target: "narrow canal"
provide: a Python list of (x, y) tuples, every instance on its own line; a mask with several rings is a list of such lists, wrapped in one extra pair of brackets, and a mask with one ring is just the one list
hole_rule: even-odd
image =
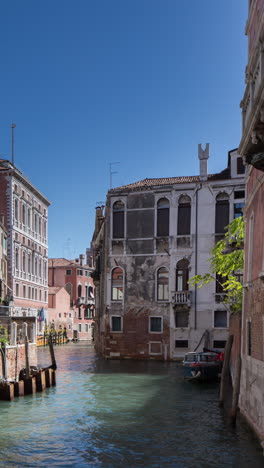
[[(12, 402), (0, 402), (0, 467), (43, 467), (58, 466), (114, 468), (143, 467), (211, 468), (215, 467), (254, 468), (263, 467), (264, 461), (260, 448), (247, 428), (240, 424), (235, 429), (230, 427), (228, 420), (217, 405), (218, 385), (196, 385), (184, 381), (180, 364), (169, 363), (117, 361), (104, 361), (96, 356), (92, 346), (85, 343), (78, 343), (55, 347), (58, 366), (57, 377), (57, 386), (32, 396), (23, 397)], [(48, 349), (39, 349), (39, 363), (46, 365), (50, 363)]]

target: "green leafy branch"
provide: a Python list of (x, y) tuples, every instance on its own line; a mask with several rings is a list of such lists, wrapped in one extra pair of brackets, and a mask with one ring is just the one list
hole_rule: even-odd
[[(197, 285), (199, 289), (213, 281), (218, 281), (221, 285), (226, 296), (223, 302), (229, 305), (230, 310), (233, 312), (241, 311), (242, 305), (243, 284), (239, 280), (236, 275), (243, 270), (244, 260), (244, 252), (243, 248), (244, 244), (244, 221), (243, 216), (235, 219), (227, 226), (227, 230), (223, 239), (217, 242), (211, 251), (211, 256), (209, 260), (210, 265), (209, 272), (203, 275), (196, 275), (189, 280), (189, 284), (193, 286)], [(218, 277), (222, 278), (223, 281), (219, 281)]]

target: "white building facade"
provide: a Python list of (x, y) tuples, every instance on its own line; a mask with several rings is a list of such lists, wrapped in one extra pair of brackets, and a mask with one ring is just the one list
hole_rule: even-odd
[(229, 311), (224, 303), (222, 290), (213, 282), (202, 288), (190, 288), (188, 280), (195, 275), (207, 273), (209, 268), (210, 251), (218, 240), (224, 235), (226, 225), (236, 217), (241, 215), (244, 202), (244, 166), (236, 150), (229, 152), (228, 167), (220, 173), (211, 175), (207, 173), (207, 162), (209, 155), (209, 144), (204, 151), (199, 145), (200, 176), (176, 177), (161, 179), (147, 179), (122, 187), (110, 190), (108, 194), (104, 220), (93, 239), (96, 260), (95, 283), (97, 292), (95, 337), (97, 349), (107, 358), (125, 358), (171, 360), (182, 358), (185, 352), (206, 347), (223, 349), (228, 335)]

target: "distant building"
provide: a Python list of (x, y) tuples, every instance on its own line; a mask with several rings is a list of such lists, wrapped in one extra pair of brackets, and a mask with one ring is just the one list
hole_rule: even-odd
[(223, 301), (224, 297), (222, 288), (218, 281), (199, 289), (189, 287), (189, 277), (208, 272), (211, 247), (224, 235), (227, 224), (242, 213), (244, 202), (244, 168), (242, 160), (236, 150), (229, 151), (227, 168), (219, 174), (207, 174), (207, 162), (209, 155), (209, 144), (204, 151), (199, 145), (200, 176), (174, 177), (143, 180), (108, 191), (106, 207), (98, 207), (96, 211), (95, 230), (92, 243), (95, 257), (96, 312), (95, 331), (96, 348), (107, 358), (125, 358), (170, 360), (182, 358), (186, 351), (202, 350), (203, 346), (223, 349), (228, 335), (229, 313)]
[[(48, 271), (49, 279), (49, 288), (60, 287), (65, 287), (70, 297), (70, 308), (66, 309), (66, 306), (61, 313), (66, 314), (66, 318), (73, 318), (72, 331), (72, 338), (83, 340), (93, 338), (94, 310), (94, 286), (92, 277), (93, 267), (84, 262), (84, 255), (80, 255), (78, 259), (72, 260), (68, 260), (64, 258), (50, 258)], [(68, 316), (73, 312), (73, 317)]]
[(8, 283), (10, 314), (13, 320), (15, 319), (21, 329), (23, 321), (37, 325), (38, 332), (42, 332), (44, 328), (44, 320), (37, 320), (37, 316), (44, 319), (48, 304), (48, 243), (47, 230), (49, 201), (44, 196), (9, 160), (0, 159), (0, 213), (3, 217), (4, 225), (8, 238), (7, 248), (8, 266)]
[(257, 433), (260, 439), (264, 442), (264, 394), (263, 390), (264, 382), (264, 298), (264, 41), (264, 0), (250, 0), (246, 30), (248, 38), (248, 63), (246, 69), (246, 89), (241, 103), (243, 123), (242, 136), (239, 148), (240, 153), (248, 164), (246, 178), (246, 202), (245, 213), (246, 225), (245, 248), (245, 280), (244, 301), (242, 321), (242, 364), (240, 402), (240, 409)]
[(48, 311), (47, 324), (50, 330), (52, 327), (54, 331), (65, 330), (67, 334), (68, 339), (72, 339), (73, 337), (74, 309), (71, 306), (71, 298), (69, 292), (63, 287), (49, 287), (48, 304)]
[(8, 233), (5, 227), (4, 222), (4, 216), (0, 214), (0, 325), (4, 326), (8, 328), (10, 320), (9, 307), (10, 297), (11, 299), (10, 288), (8, 287), (7, 268), (8, 263), (7, 250), (7, 245)]

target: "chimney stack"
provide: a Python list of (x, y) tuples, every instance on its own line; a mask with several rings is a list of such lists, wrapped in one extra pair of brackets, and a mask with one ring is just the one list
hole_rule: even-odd
[(80, 254), (79, 257), (80, 265), (83, 266), (85, 256), (82, 254)]
[(202, 181), (206, 181), (208, 176), (207, 167), (207, 161), (209, 157), (209, 143), (207, 143), (205, 148), (203, 151), (201, 143), (198, 146), (198, 155), (200, 162), (200, 180)]

